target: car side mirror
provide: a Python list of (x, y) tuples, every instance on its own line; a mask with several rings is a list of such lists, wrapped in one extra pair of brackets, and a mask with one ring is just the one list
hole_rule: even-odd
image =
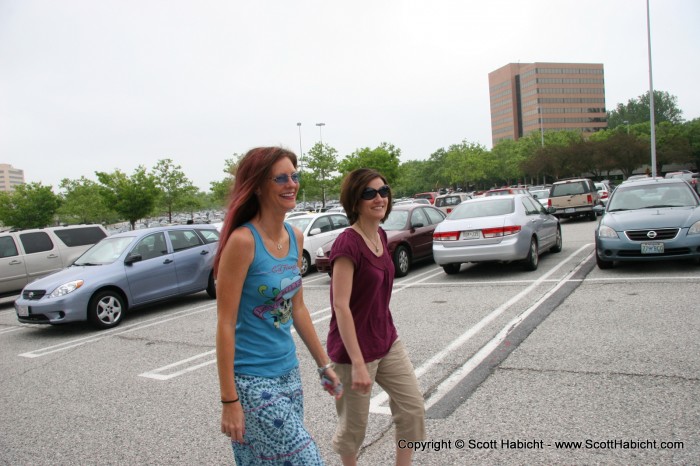
[(317, 235), (321, 233), (321, 229), (319, 228), (314, 228), (309, 232), (309, 236), (312, 236)]
[(136, 262), (138, 262), (142, 260), (142, 255), (137, 253), (130, 253), (125, 259), (124, 261), (125, 265), (130, 265)]
[(421, 222), (416, 223), (412, 224), (412, 228), (419, 228), (424, 227), (424, 224)]

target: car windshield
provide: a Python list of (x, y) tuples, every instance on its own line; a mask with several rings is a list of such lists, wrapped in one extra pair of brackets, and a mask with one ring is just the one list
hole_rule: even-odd
[(84, 253), (74, 263), (74, 265), (102, 265), (112, 263), (120, 257), (121, 255), (134, 240), (134, 236), (128, 236), (124, 237), (109, 237), (102, 240)]
[(395, 210), (390, 213), (388, 217), (382, 224), (382, 228), (386, 231), (394, 231), (403, 229), (407, 222), (409, 211), (405, 210)]
[(689, 187), (684, 184), (664, 184), (642, 185), (626, 188), (618, 188), (614, 194), (608, 207), (608, 211), (616, 211), (633, 210), (649, 208), (697, 206), (697, 202), (692, 194)]
[(465, 202), (459, 205), (449, 214), (447, 218), (453, 220), (504, 215), (509, 214), (514, 212), (514, 203), (512, 198), (504, 199), (498, 198), (473, 202)]
[(292, 217), (294, 218), (289, 218), (285, 220), (286, 222), (295, 227), (296, 227), (303, 232), (309, 224), (311, 222), (312, 218), (306, 217)]
[(549, 197), (549, 192), (548, 188), (543, 190), (536, 190), (530, 191), (530, 194), (538, 199), (545, 199)]

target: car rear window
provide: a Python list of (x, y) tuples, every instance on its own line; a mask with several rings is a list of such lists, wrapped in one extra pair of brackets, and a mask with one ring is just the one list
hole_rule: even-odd
[(499, 197), (495, 197), (487, 201), (467, 202), (463, 203), (456, 207), (448, 217), (450, 220), (484, 217), (506, 215), (514, 212), (514, 205), (513, 198), (504, 199)]
[(570, 195), (575, 195), (588, 193), (586, 183), (582, 182), (573, 182), (569, 183), (556, 184), (552, 186), (551, 195), (552, 197)]
[(435, 206), (438, 207), (457, 205), (461, 203), (462, 200), (460, 196), (449, 196), (445, 197), (441, 197), (437, 198), (435, 202)]
[(100, 228), (96, 226), (92, 226), (90, 227), (82, 227), (66, 229), (57, 229), (53, 231), (59, 239), (68, 247), (82, 246), (95, 244), (108, 235)]

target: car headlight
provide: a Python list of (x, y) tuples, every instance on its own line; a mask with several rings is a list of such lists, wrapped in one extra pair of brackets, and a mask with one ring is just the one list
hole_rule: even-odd
[(323, 248), (321, 247), (319, 247), (316, 252), (316, 257), (324, 257)]
[(78, 289), (84, 284), (84, 280), (76, 280), (64, 284), (56, 288), (49, 296), (49, 298), (55, 298), (63, 296), (68, 294)]
[(599, 227), (598, 236), (601, 238), (619, 238), (618, 235), (615, 230), (607, 226), (604, 226), (604, 225)]
[(700, 232), (700, 221), (699, 221), (697, 222), (696, 222), (690, 227), (688, 231), (688, 235), (695, 234), (699, 234)]

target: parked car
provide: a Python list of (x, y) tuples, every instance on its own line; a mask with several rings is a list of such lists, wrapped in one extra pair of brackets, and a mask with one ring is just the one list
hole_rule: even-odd
[(617, 187), (611, 196), (602, 218), (595, 232), (596, 259), (599, 269), (613, 268), (615, 261), (640, 261), (682, 259), (700, 260), (700, 197), (686, 182), (678, 178), (663, 179), (659, 178), (624, 183)]
[(515, 194), (473, 199), (461, 203), (436, 229), (433, 236), (433, 255), (436, 263), (442, 266), (446, 274), (455, 274), (459, 272), (462, 262), (523, 261), (526, 270), (537, 270), (540, 252), (545, 251), (560, 252), (562, 248), (562, 236), (559, 220), (549, 213), (553, 209), (545, 209), (533, 198), (527, 194)]
[(548, 201), (550, 189), (548, 188), (541, 188), (543, 189), (530, 190), (530, 195), (540, 203), (543, 207), (548, 208)]
[[(420, 204), (406, 204), (404, 205), (394, 205), (388, 217), (380, 226), (387, 232), (388, 246), (388, 252), (391, 256), (394, 263), (396, 277), (402, 277), (408, 274), (412, 264), (418, 261), (432, 258), (432, 235), (437, 225), (445, 219), (445, 214), (437, 208)], [(318, 249), (316, 255), (316, 265), (319, 272), (331, 273), (331, 267), (329, 259), (332, 243), (328, 243), (323, 247)]]
[(439, 194), (438, 192), (425, 192), (423, 193), (418, 193), (413, 196), (414, 199), (427, 199), (431, 205), (433, 205), (435, 201), (435, 200)]
[(454, 207), (464, 201), (472, 198), (473, 197), (469, 194), (461, 192), (455, 192), (447, 194), (438, 196), (435, 201), (434, 206), (438, 208), (446, 214), (448, 214), (452, 211)]
[(78, 257), (93, 245), (108, 235), (108, 231), (101, 225), (74, 225), (67, 226), (0, 232), (0, 298), (19, 294), (24, 286), (40, 278), (60, 270), (68, 266)]
[(484, 195), (486, 197), (503, 195), (520, 194), (529, 194), (528, 188), (522, 187), (505, 187), (503, 188), (497, 188), (491, 189), (485, 192)]
[(638, 175), (632, 175), (630, 176), (625, 180), (622, 182), (628, 182), (641, 180), (645, 180), (650, 178), (650, 176), (645, 174), (640, 174)]
[(412, 198), (410, 199), (400, 200), (396, 200), (393, 204), (393, 205), (414, 204), (418, 204), (431, 205), (431, 201), (425, 198)]
[(342, 213), (334, 213), (329, 212), (325, 213), (301, 215), (286, 219), (286, 222), (302, 231), (304, 238), (302, 265), (300, 272), (302, 276), (307, 275), (310, 270), (316, 263), (316, 253), (317, 249), (328, 243), (333, 241), (343, 230), (349, 226), (349, 222), (346, 215)]
[(604, 206), (607, 205), (608, 200), (612, 190), (611, 186), (609, 184), (602, 182), (595, 182), (594, 184), (598, 193), (599, 197), (600, 204)]
[(596, 221), (596, 213), (593, 209), (599, 202), (599, 197), (598, 192), (592, 180), (585, 178), (577, 178), (554, 182), (551, 188), (547, 206), (555, 209), (553, 213), (557, 218), (566, 218), (580, 216), (586, 216), (591, 220)]
[(70, 267), (31, 283), (24, 288), (20, 298), (15, 301), (15, 308), (20, 323), (57, 324), (87, 320), (100, 329), (110, 328), (119, 325), (127, 311), (153, 302), (206, 290), (210, 297), (215, 298), (216, 292), (212, 269), (220, 233), (211, 225), (176, 225), (130, 231), (106, 237), (80, 256)]

